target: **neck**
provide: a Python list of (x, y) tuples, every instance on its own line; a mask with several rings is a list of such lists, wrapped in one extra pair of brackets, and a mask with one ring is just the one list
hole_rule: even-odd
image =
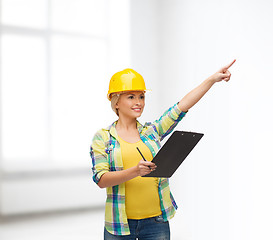
[(117, 123), (116, 128), (122, 130), (135, 130), (137, 127), (137, 120), (134, 118), (125, 118), (120, 116)]

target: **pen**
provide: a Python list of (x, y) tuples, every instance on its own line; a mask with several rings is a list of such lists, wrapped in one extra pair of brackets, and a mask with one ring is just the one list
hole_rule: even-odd
[[(136, 147), (138, 151), (142, 157), (144, 161), (147, 161), (141, 152), (138, 147)], [(150, 170), (152, 169), (150, 168), (152, 167), (148, 166)]]

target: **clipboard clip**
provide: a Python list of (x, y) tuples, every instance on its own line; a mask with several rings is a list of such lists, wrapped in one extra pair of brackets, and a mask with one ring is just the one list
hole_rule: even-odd
[[(191, 136), (195, 137), (195, 134), (192, 132), (188, 132), (194, 135)], [(181, 135), (184, 135), (184, 132), (182, 132)]]

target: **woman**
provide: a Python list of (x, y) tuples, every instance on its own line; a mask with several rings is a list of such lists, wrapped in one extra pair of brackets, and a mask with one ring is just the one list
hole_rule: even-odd
[[(105, 209), (105, 221), (104, 240), (124, 239), (155, 240), (170, 239), (169, 219), (173, 217), (177, 208), (176, 204), (170, 191), (168, 179), (164, 178), (143, 178), (141, 177), (155, 170), (156, 166), (151, 161), (160, 148), (160, 141), (173, 130), (178, 123), (185, 115), (191, 107), (195, 105), (216, 82), (224, 81), (229, 82), (231, 75), (228, 69), (237, 60), (235, 60), (218, 71), (203, 82), (184, 97), (176, 104), (170, 108), (157, 120), (151, 123), (140, 124), (136, 119), (141, 116), (144, 109), (145, 103), (145, 93), (146, 89), (144, 81), (140, 74), (131, 69), (126, 69), (113, 75), (110, 81), (108, 95), (113, 111), (118, 115), (118, 120), (107, 128), (99, 130), (94, 136), (90, 151), (93, 167), (93, 179), (100, 188), (107, 188), (107, 197)], [(136, 148), (139, 148), (147, 161), (144, 161)]]

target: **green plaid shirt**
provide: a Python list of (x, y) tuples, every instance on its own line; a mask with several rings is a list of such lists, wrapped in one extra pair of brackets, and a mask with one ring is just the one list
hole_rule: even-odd
[[(92, 159), (93, 169), (93, 179), (95, 183), (98, 183), (103, 174), (110, 171), (119, 171), (123, 170), (123, 165), (120, 146), (116, 129), (116, 122), (115, 122), (107, 128), (99, 130), (94, 136), (90, 150), (90, 154)], [(149, 122), (142, 125), (137, 121), (137, 126), (141, 140), (147, 145), (154, 157), (161, 147), (160, 141), (166, 136), (173, 131), (173, 130), (186, 113), (181, 111), (176, 104), (170, 108), (157, 120), (151, 123)], [(125, 183), (107, 188), (107, 198), (105, 208), (105, 227), (108, 232), (115, 235), (128, 235), (130, 234), (125, 207)], [(162, 214), (165, 221), (173, 217), (177, 208), (177, 206), (170, 191), (169, 184), (169, 180), (166, 178), (159, 178), (158, 189)]]

